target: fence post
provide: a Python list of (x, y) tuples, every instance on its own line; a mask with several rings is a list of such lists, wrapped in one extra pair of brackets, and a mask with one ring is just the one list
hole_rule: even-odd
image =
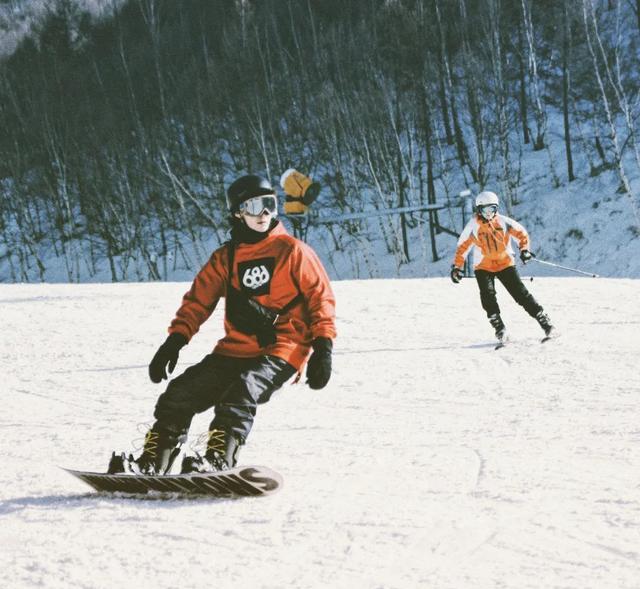
[(436, 218), (434, 218), (434, 211), (428, 209), (429, 228), (432, 253), (432, 258), (433, 262), (439, 261), (439, 258), (436, 247), (435, 232), (436, 234)]
[[(462, 224), (463, 229), (471, 218), (473, 214), (472, 192), (468, 188), (459, 193), (459, 197), (461, 198)], [(467, 258), (464, 265), (463, 272), (465, 276), (471, 276), (471, 266)]]

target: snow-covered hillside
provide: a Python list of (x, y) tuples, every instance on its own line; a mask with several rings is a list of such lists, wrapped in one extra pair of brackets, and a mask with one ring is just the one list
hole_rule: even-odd
[[(132, 499), (98, 495), (56, 466), (103, 470), (112, 448), (128, 449), (142, 438), (137, 424), (150, 421), (154, 402), (162, 387), (148, 382), (147, 366), (188, 284), (1, 285), (3, 394), (0, 505), (0, 586), (8, 588), (212, 587), (451, 588), (637, 588), (640, 559), (640, 429), (638, 423), (640, 380), (637, 369), (640, 283), (631, 279), (543, 278), (526, 283), (545, 306), (562, 336), (540, 345), (541, 329), (498, 290), (513, 343), (496, 353), (473, 279), (456, 286), (439, 278), (416, 280), (373, 280), (336, 283), (339, 335), (335, 351), (335, 372), (327, 389), (315, 392), (302, 385), (288, 385), (262, 408), (241, 461), (269, 465), (284, 475), (285, 487), (274, 497), (233, 501)], [(220, 309), (182, 354), (178, 372), (207, 354), (220, 334)], [(192, 433), (204, 430), (209, 416), (197, 417)]]
[[(51, 0), (6, 0), (0, 7), (0, 58), (11, 55), (25, 36), (33, 35), (33, 28), (37, 29), (48, 12), (53, 8)], [(72, 0), (67, 3), (70, 12), (77, 10), (78, 14), (87, 13), (95, 17), (101, 15), (106, 11), (115, 9), (121, 2), (121, 0)]]
[[(635, 162), (628, 162), (634, 195), (620, 194), (617, 190), (620, 181), (615, 172), (609, 171), (590, 178), (588, 162), (582, 157), (577, 159), (578, 179), (568, 184), (563, 168), (565, 157), (561, 141), (558, 136), (547, 150), (537, 152), (529, 151), (524, 154), (516, 204), (509, 210), (504, 192), (498, 182), (493, 181), (485, 188), (497, 192), (501, 199), (501, 212), (521, 222), (530, 233), (532, 249), (541, 259), (607, 277), (640, 278), (640, 238), (638, 234), (636, 213), (640, 210), (640, 175)], [(325, 226), (312, 227), (307, 240), (321, 255), (332, 277), (343, 279), (354, 278), (435, 277), (448, 275), (456, 245), (456, 238), (445, 233), (435, 236), (439, 261), (433, 262), (426, 213), (420, 224), (410, 232), (410, 263), (399, 265), (397, 257), (387, 252), (379, 234), (379, 217), (367, 220), (368, 234), (356, 236), (345, 245), (345, 252), (337, 252)], [(439, 212), (441, 224), (458, 233), (462, 231), (463, 221), (460, 207)], [(571, 271), (531, 264), (525, 272), (534, 276), (576, 276)], [(444, 202), (444, 185), (438, 182), (438, 200)], [(557, 133), (561, 126), (557, 117), (552, 119)], [(461, 190), (466, 186), (461, 177), (456, 187)], [(472, 187), (473, 197), (480, 189)], [(559, 177), (559, 186), (555, 183), (554, 176)]]
[[(618, 178), (610, 171), (596, 177), (587, 177), (586, 163), (579, 159), (581, 176), (571, 183), (554, 186), (549, 166), (550, 157), (562, 162), (562, 146), (555, 142), (548, 152), (531, 152), (526, 156), (516, 204), (509, 210), (503, 193), (496, 182), (487, 186), (501, 195), (501, 212), (523, 223), (530, 234), (533, 252), (546, 261), (613, 278), (640, 278), (640, 244), (634, 212), (640, 209), (638, 198), (616, 192)], [(382, 234), (393, 235), (401, 243), (398, 216), (372, 216), (360, 219), (358, 230), (333, 229), (312, 219), (305, 235), (306, 241), (318, 252), (332, 279), (443, 277), (448, 275), (456, 245), (456, 237), (444, 232), (436, 236), (437, 262), (433, 261), (427, 213), (411, 217), (414, 227), (408, 230), (410, 262), (403, 262), (400, 250), (391, 254)], [(67, 261), (48, 245), (42, 244), (38, 249), (44, 268), (42, 275), (46, 282), (68, 282), (70, 274), (81, 282), (110, 282), (113, 274), (105, 257), (94, 265), (86, 241), (72, 241), (66, 243)], [(162, 279), (177, 281), (190, 280), (226, 236), (222, 227), (218, 233), (210, 228), (200, 228), (198, 245), (185, 237), (180, 248), (157, 258), (157, 267)], [(22, 274), (16, 252), (0, 243), (0, 282), (39, 281), (41, 276), (33, 259), (28, 262), (27, 281)], [(137, 255), (123, 259), (114, 257), (118, 281), (151, 280), (148, 257)], [(463, 230), (462, 208), (457, 206), (439, 212), (440, 223), (457, 234)], [(576, 276), (570, 271), (531, 264), (525, 271), (533, 276)], [(335, 218), (340, 215), (322, 202), (333, 198), (326, 187), (325, 191), (314, 206), (320, 216)], [(630, 176), (636, 193), (640, 195), (640, 175), (634, 171)], [(281, 219), (289, 231), (293, 234), (292, 220), (282, 215)], [(439, 183), (439, 203), (446, 202)], [(461, 178), (457, 188), (466, 188)]]

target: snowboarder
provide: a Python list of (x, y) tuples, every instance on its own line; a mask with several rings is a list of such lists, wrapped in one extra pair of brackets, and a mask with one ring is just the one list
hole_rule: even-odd
[(169, 335), (149, 364), (149, 376), (154, 383), (159, 383), (174, 371), (180, 352), (213, 312), (220, 298), (225, 297), (224, 337), (219, 340), (213, 352), (172, 380), (157, 400), (154, 415), (156, 421), (146, 435), (141, 455), (137, 459), (114, 455), (108, 472), (124, 471), (147, 474), (162, 474), (169, 470), (187, 436), (193, 416), (213, 407), (215, 414), (209, 428), (206, 452), (183, 458), (182, 472), (209, 472), (233, 467), (252, 427), (258, 404), (266, 403), (275, 391), (302, 369), (312, 348), (306, 371), (307, 382), (313, 390), (326, 387), (331, 375), (333, 340), (335, 336), (335, 301), (329, 279), (318, 257), (309, 246), (289, 235), (277, 217), (277, 194), (267, 179), (254, 175), (245, 175), (233, 182), (227, 190), (227, 202), (231, 217), (231, 239), (215, 251), (196, 277), (168, 329)]
[(499, 199), (495, 192), (483, 191), (475, 198), (475, 207), (476, 213), (464, 228), (459, 238), (450, 275), (452, 281), (457, 284), (462, 280), (464, 261), (471, 248), (475, 248), (473, 261), (475, 276), (479, 287), (482, 306), (500, 344), (505, 341), (506, 331), (496, 296), (495, 283), (496, 277), (501, 282), (516, 302), (524, 308), (531, 317), (535, 318), (545, 333), (545, 338), (549, 338), (553, 329), (548, 316), (523, 283), (515, 266), (514, 252), (511, 246), (511, 238), (517, 240), (521, 259), (524, 264), (535, 256), (529, 249), (529, 236), (524, 227), (516, 221), (498, 213)]

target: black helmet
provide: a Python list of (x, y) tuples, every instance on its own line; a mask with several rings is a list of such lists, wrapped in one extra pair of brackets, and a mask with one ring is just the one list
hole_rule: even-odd
[(239, 205), (245, 201), (258, 196), (269, 194), (275, 195), (276, 192), (268, 180), (260, 176), (254, 175), (245, 175), (235, 180), (229, 187), (227, 191), (227, 203), (229, 210), (233, 213), (239, 211)]

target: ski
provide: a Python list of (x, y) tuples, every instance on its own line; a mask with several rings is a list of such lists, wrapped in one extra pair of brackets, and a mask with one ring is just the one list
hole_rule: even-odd
[[(553, 333), (544, 337), (540, 340), (539, 339), (540, 343), (544, 343), (549, 341), (558, 337), (558, 333)], [(506, 345), (506, 340), (502, 340), (501, 342), (500, 340), (494, 345), (494, 350), (498, 350), (505, 347)]]
[(504, 347), (505, 347), (506, 344), (508, 340), (508, 338), (507, 334), (503, 331), (502, 333), (502, 337), (498, 337), (497, 339), (497, 343), (495, 345), (494, 350), (498, 350)]
[(558, 334), (559, 335), (555, 329), (552, 329), (551, 331), (540, 340), (540, 343), (544, 343), (552, 339), (558, 338)]
[(266, 467), (260, 466), (244, 466), (216, 472), (169, 475), (140, 475), (125, 473), (111, 474), (62, 469), (83, 481), (97, 491), (107, 493), (142, 494), (154, 493), (188, 495), (203, 495), (223, 498), (261, 496), (277, 493), (283, 485), (283, 479), (280, 474)]

